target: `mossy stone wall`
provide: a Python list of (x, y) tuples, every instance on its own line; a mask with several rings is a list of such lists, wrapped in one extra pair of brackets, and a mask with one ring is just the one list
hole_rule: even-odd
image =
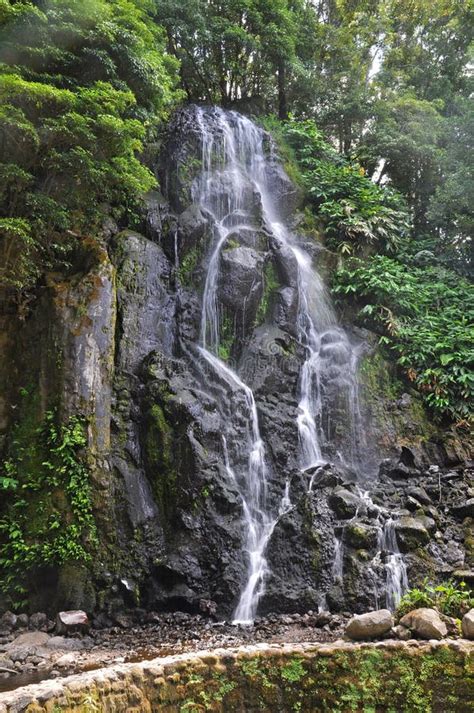
[(39, 713), (110, 711), (180, 713), (224, 712), (313, 713), (320, 711), (352, 711), (397, 713), (458, 712), (474, 710), (474, 644), (467, 642), (403, 642), (389, 641), (375, 644), (341, 644), (259, 645), (232, 650), (221, 650), (176, 656), (135, 664), (127, 664), (23, 688), (0, 697), (0, 713), (20, 712)]

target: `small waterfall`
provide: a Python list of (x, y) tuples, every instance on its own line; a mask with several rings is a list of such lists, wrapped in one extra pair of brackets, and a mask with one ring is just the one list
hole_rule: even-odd
[[(300, 373), (300, 393), (298, 423), (301, 453), (301, 468), (305, 469), (319, 465), (330, 457), (344, 467), (359, 471), (359, 452), (364, 440), (358, 396), (357, 373), (358, 354), (350, 343), (345, 332), (339, 327), (321, 278), (312, 266), (310, 257), (297, 247), (292, 246), (292, 251), (297, 261), (299, 272), (299, 303), (298, 326), (301, 341), (306, 347), (307, 356)], [(332, 439), (331, 409), (334, 405), (336, 392), (338, 398), (345, 396), (346, 402), (343, 407), (347, 418), (350, 437), (345, 439), (345, 453), (340, 450), (330, 454), (324, 452)]]
[(383, 553), (385, 559), (384, 564), (386, 575), (385, 589), (386, 595), (386, 607), (391, 610), (395, 610), (403, 594), (408, 588), (408, 582), (406, 566), (402, 555), (400, 552), (397, 541), (393, 518), (388, 518), (385, 523), (379, 535), (378, 547), (379, 553)]

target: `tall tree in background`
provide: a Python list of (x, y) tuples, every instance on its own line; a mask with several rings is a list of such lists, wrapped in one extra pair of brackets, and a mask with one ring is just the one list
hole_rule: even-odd
[(169, 50), (180, 60), (182, 82), (190, 100), (216, 102), (226, 106), (235, 102), (253, 100), (263, 109), (265, 102), (279, 109), (280, 117), (285, 118), (287, 114), (287, 79), (289, 68), (295, 59), (296, 36), (299, 14), (304, 6), (303, 0), (184, 0), (156, 0), (156, 20), (166, 28)]

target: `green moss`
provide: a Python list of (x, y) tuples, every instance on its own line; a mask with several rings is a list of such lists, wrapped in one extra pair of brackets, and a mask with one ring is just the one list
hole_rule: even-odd
[(306, 673), (302, 663), (302, 659), (296, 658), (289, 662), (289, 663), (282, 667), (281, 672), (281, 677), (286, 681), (293, 683), (300, 681)]
[(38, 391), (25, 389), (22, 393), (19, 418), (10, 436), (6, 459), (0, 466), (0, 487), (4, 492), (2, 515), (0, 522), (0, 560), (2, 567), (0, 583), (4, 591), (9, 594), (12, 606), (21, 607), (26, 603), (23, 597), (28, 591), (27, 583), (41, 567), (60, 566), (68, 562), (89, 563), (97, 543), (97, 528), (92, 512), (92, 499), (89, 467), (81, 453), (87, 444), (85, 420), (78, 416), (71, 417), (66, 425), (60, 422), (55, 409), (42, 414)]
[(191, 192), (192, 184), (197, 175), (201, 174), (202, 166), (201, 158), (187, 155), (186, 162), (180, 163), (177, 169), (176, 176), (172, 176), (172, 183), (179, 185), (179, 195), (181, 202), (185, 205), (191, 203)]
[(409, 404), (402, 409), (395, 409), (391, 406), (400, 398), (407, 388), (390, 367), (389, 363), (384, 359), (379, 349), (362, 360), (359, 367), (359, 377), (362, 387), (363, 400), (368, 404), (372, 412), (374, 422), (379, 423), (381, 432), (393, 430), (397, 435), (397, 446), (409, 446), (417, 445), (428, 440), (435, 434), (436, 430), (429, 419), (421, 400), (414, 393)]
[(378, 349), (374, 353), (364, 358), (361, 362), (359, 369), (359, 376), (367, 392), (370, 399), (379, 399), (394, 400), (399, 399), (404, 390), (402, 382), (391, 374), (384, 359), (382, 357)]
[(220, 329), (220, 342), (218, 348), (218, 355), (221, 360), (228, 362), (230, 358), (235, 338), (234, 317), (227, 312), (224, 312), (221, 322)]
[(264, 284), (263, 293), (258, 308), (255, 321), (256, 325), (259, 325), (264, 323), (267, 317), (269, 309), (272, 303), (272, 298), (280, 285), (279, 279), (277, 273), (273, 260), (270, 260), (265, 263), (263, 276), (264, 278)]
[(156, 502), (164, 518), (168, 521), (175, 508), (176, 496), (177, 475), (175, 467), (174, 450), (174, 437), (173, 428), (169, 423), (162, 405), (155, 402), (148, 411), (145, 444), (145, 448), (149, 472), (152, 479), (152, 485)]
[(296, 158), (296, 154), (285, 138), (282, 123), (273, 115), (262, 117), (261, 122), (264, 128), (270, 132), (277, 146), (278, 153), (282, 161), (285, 172), (293, 184), (298, 187), (303, 191), (304, 187), (304, 180)]
[[(260, 710), (266, 713), (314, 711), (329, 713), (354, 711), (368, 713), (427, 713), (441, 711), (456, 713), (472, 710), (474, 677), (471, 652), (466, 649), (453, 650), (447, 645), (433, 649), (429, 644), (419, 649), (408, 646), (379, 649), (369, 645), (360, 648), (356, 646), (310, 651), (306, 653), (273, 650), (244, 656), (229, 654), (222, 658), (217, 656), (204, 665), (202, 660), (190, 662), (185, 673), (179, 668), (156, 680), (154, 686), (146, 684), (146, 694), (152, 710), (175, 711), (190, 713), (213, 711), (217, 713), (235, 713)], [(131, 692), (129, 683), (140, 688), (139, 678), (130, 676), (119, 690), (107, 689), (100, 700), (102, 707), (115, 710), (120, 696), (120, 709), (137, 704), (136, 690)], [(74, 702), (83, 702), (84, 691), (77, 694)], [(96, 700), (96, 688), (91, 688), (92, 701)]]
[(230, 250), (240, 247), (240, 243), (235, 239), (231, 238), (228, 238), (224, 246), (223, 250), (224, 252)]
[(195, 245), (183, 258), (178, 269), (178, 273), (180, 284), (185, 287), (191, 287), (193, 283), (192, 277), (198, 263), (200, 254), (198, 249)]

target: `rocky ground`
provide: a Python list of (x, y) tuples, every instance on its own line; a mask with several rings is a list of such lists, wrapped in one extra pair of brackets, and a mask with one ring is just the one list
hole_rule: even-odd
[(193, 616), (182, 612), (159, 614), (136, 610), (131, 614), (117, 615), (115, 626), (100, 628), (100, 621), (95, 621), (87, 634), (58, 635), (56, 624), (43, 614), (14, 616), (4, 615), (2, 632), (0, 636), (0, 692), (43, 680), (126, 662), (143, 660), (180, 653), (197, 651), (204, 648), (230, 647), (263, 642), (274, 643), (333, 642), (342, 636), (349, 615), (332, 615), (327, 612), (289, 615), (273, 615), (257, 620), (254, 627), (247, 628), (209, 620), (199, 615)]

